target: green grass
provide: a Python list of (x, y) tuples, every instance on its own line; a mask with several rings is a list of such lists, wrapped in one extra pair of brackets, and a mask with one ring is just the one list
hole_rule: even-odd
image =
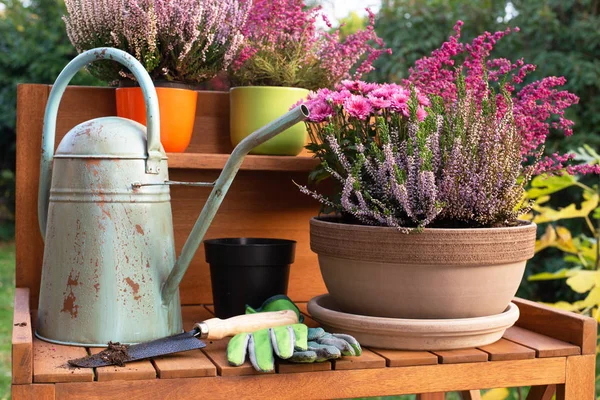
[(11, 371), (11, 342), (13, 319), (13, 305), (15, 282), (15, 248), (14, 243), (0, 243), (0, 399), (5, 400), (10, 398)]

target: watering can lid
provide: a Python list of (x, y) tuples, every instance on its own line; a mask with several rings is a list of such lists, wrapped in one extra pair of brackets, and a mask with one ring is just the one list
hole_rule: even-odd
[[(146, 138), (146, 127), (139, 123), (128, 119), (116, 117), (101, 117), (79, 124), (66, 134), (58, 146), (55, 156), (57, 158), (108, 158), (141, 159), (147, 159)], [(161, 145), (160, 151), (163, 159), (168, 159)]]

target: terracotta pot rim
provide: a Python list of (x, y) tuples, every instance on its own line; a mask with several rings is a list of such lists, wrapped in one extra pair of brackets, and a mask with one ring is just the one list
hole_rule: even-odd
[(381, 317), (352, 314), (337, 310), (333, 307), (329, 307), (332, 300), (330, 293), (314, 297), (308, 302), (308, 309), (311, 317), (327, 325), (347, 329), (362, 329), (368, 326), (370, 331), (382, 333), (397, 333), (400, 329), (404, 335), (414, 334), (418, 335), (425, 332), (429, 335), (437, 333), (440, 337), (451, 333), (460, 333), (467, 335), (497, 331), (499, 326), (512, 326), (519, 316), (519, 309), (512, 301), (502, 313), (488, 316), (451, 319), (414, 319)]
[[(184, 90), (198, 91), (199, 85), (181, 82), (175, 81), (155, 80), (157, 81), (152, 80), (153, 84), (156, 88), (164, 88)], [(125, 80), (120, 80), (118, 83), (117, 89), (137, 88), (141, 88), (140, 87), (137, 81)]]
[[(513, 226), (486, 228), (424, 228), (421, 232), (415, 233), (420, 235), (428, 233), (449, 233), (456, 234), (460, 232), (465, 234), (505, 232), (508, 230), (519, 231), (527, 231), (538, 225), (531, 221), (526, 221), (518, 220), (518, 226)], [(378, 231), (387, 230), (391, 232), (401, 233), (396, 228), (392, 227), (362, 225), (349, 223), (337, 222), (334, 221), (335, 217), (321, 217), (317, 216), (311, 218), (310, 223), (319, 226), (327, 227), (340, 226), (344, 226), (352, 230)]]
[(275, 90), (298, 91), (300, 91), (308, 93), (309, 91), (308, 89), (295, 87), (281, 86), (236, 86), (231, 88), (230, 87), (230, 92), (234, 91), (247, 90), (271, 90), (271, 91)]

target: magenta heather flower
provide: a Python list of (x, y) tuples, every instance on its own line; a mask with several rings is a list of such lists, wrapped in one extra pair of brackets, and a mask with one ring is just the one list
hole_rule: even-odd
[(373, 110), (373, 109), (368, 99), (362, 96), (356, 95), (352, 95), (346, 99), (344, 103), (344, 108), (350, 116), (357, 118), (361, 120), (366, 120), (369, 116)]
[[(491, 53), (498, 40), (511, 33), (511, 29), (492, 33), (487, 32), (477, 37), (470, 43), (464, 44), (460, 42), (462, 21), (458, 21), (454, 28), (455, 34), (438, 49), (432, 52), (430, 56), (419, 59), (411, 70), (407, 83), (412, 83), (424, 94), (441, 96), (447, 106), (454, 104), (457, 96), (456, 74), (464, 74), (467, 89), (480, 99), (485, 99), (494, 83), (504, 82), (504, 88), (512, 97), (512, 109), (508, 111), (506, 102), (498, 95), (497, 103), (498, 119), (509, 111), (513, 113), (517, 129), (522, 138), (521, 152), (523, 157), (537, 159), (544, 146), (547, 137), (552, 129), (562, 130), (567, 137), (572, 134), (573, 121), (565, 118), (565, 110), (579, 101), (578, 96), (558, 88), (566, 83), (565, 77), (548, 77), (524, 86), (519, 90), (516, 85), (520, 85), (528, 73), (535, 70), (535, 65), (527, 64), (521, 59), (514, 62), (503, 58), (489, 59)], [(535, 166), (536, 171), (541, 172), (546, 170), (550, 172), (564, 167), (565, 155), (554, 155), (555, 161), (551, 162), (547, 159)], [(459, 68), (454, 60), (464, 56), (464, 61)], [(513, 28), (512, 32), (518, 32), (518, 28)]]
[[(301, 87), (314, 90), (324, 87), (332, 87), (344, 80), (351, 78), (353, 69), (355, 79), (372, 70), (372, 64), (381, 54), (390, 52), (374, 31), (374, 15), (369, 9), (369, 24), (365, 29), (349, 35), (342, 41), (339, 29), (331, 33), (316, 29), (316, 21), (321, 18), (331, 28), (320, 7), (307, 8), (303, 0), (255, 0), (243, 33), (248, 39), (232, 66), (231, 77), (234, 84), (239, 86), (250, 85), (288, 86)], [(367, 86), (361, 88), (363, 94), (367, 94), (371, 87)]]

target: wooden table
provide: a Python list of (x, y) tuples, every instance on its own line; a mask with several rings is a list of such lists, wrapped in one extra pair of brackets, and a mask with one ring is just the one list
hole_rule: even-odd
[[(36, 312), (29, 309), (29, 289), (18, 288), (16, 292), (14, 326), (12, 343), (13, 361), (13, 379), (12, 394), (14, 400), (33, 399), (187, 399), (199, 396), (206, 398), (343, 398), (420, 393), (419, 400), (444, 399), (444, 392), (461, 391), (464, 399), (478, 399), (480, 388), (534, 386), (527, 399), (550, 399), (556, 390), (557, 399), (580, 400), (594, 399), (596, 335), (596, 320), (560, 311), (521, 299), (514, 299), (522, 313), (516, 325), (508, 330), (500, 341), (491, 345), (463, 350), (424, 352), (399, 351), (369, 348), (359, 357), (348, 357), (330, 362), (307, 364), (278, 363), (274, 374), (257, 373), (247, 361), (242, 367), (228, 366), (225, 352), (228, 339), (207, 342), (204, 349), (142, 361), (132, 362), (123, 367), (106, 367), (91, 369), (79, 369), (68, 366), (66, 360), (101, 351), (97, 349), (56, 345), (39, 340), (32, 335), (32, 324)], [(212, 306), (183, 306), (184, 329), (191, 329), (194, 322), (213, 317)], [(308, 326), (316, 326), (315, 322), (307, 318)], [(306, 303), (299, 306), (306, 314)]]

